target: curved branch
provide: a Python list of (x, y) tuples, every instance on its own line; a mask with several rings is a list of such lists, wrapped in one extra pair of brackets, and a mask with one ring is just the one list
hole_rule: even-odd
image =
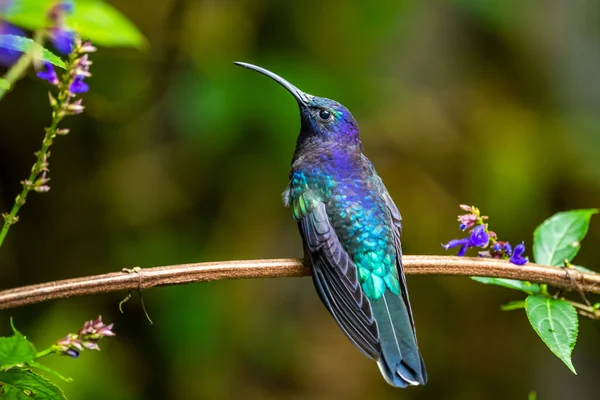
[[(146, 268), (135, 271), (116, 272), (105, 274), (51, 282), (0, 291), (0, 310), (57, 299), (111, 292), (144, 289), (153, 287), (231, 279), (271, 278), (308, 276), (310, 272), (300, 259), (266, 259), (258, 260), (210, 262)], [(584, 273), (578, 271), (532, 264), (517, 266), (503, 260), (446, 256), (405, 256), (403, 260), (406, 273), (410, 275), (469, 276), (480, 276), (515, 279), (547, 284), (565, 290), (579, 290), (583, 292), (600, 294), (600, 274)]]

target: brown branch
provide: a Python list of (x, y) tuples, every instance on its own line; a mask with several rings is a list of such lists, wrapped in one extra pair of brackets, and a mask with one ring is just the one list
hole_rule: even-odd
[[(111, 292), (144, 289), (160, 286), (164, 286), (229, 279), (297, 277), (309, 275), (309, 271), (299, 259), (266, 259), (262, 260), (230, 261), (199, 263), (148, 268), (133, 272), (118, 272), (45, 283), (0, 291), (0, 310), (57, 299)], [(569, 291), (580, 290), (584, 292), (600, 294), (600, 274), (573, 272), (560, 268), (529, 264), (517, 266), (503, 260), (444, 256), (404, 256), (405, 272), (412, 275), (467, 276), (481, 276), (516, 279), (546, 284)]]

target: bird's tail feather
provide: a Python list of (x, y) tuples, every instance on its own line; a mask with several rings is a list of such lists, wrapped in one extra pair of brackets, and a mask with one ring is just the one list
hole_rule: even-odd
[(407, 305), (402, 297), (387, 291), (382, 297), (376, 300), (371, 300), (373, 313), (377, 323), (382, 354), (378, 364), (385, 379), (390, 385), (403, 388), (408, 386), (425, 385), (427, 378), (425, 366), (417, 345), (414, 329)]

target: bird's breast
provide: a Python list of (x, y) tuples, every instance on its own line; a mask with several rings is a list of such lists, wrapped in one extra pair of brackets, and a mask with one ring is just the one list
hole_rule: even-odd
[(364, 291), (371, 298), (380, 298), (387, 288), (398, 295), (399, 290), (394, 233), (394, 227), (390, 213), (380, 192), (372, 177), (363, 173), (360, 168), (352, 168), (346, 163), (322, 162), (319, 166), (294, 170), (290, 175), (290, 183), (284, 195), (292, 209), (295, 218), (299, 220), (310, 213), (319, 202), (325, 202), (329, 219), (342, 245), (357, 267), (360, 281)]

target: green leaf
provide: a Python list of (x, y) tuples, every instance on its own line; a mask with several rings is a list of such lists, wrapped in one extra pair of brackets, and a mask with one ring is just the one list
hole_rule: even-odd
[(0, 381), (7, 385), (20, 389), (22, 391), (31, 391), (33, 397), (37, 400), (67, 400), (62, 390), (45, 378), (27, 369), (14, 368), (6, 371), (0, 371)]
[(533, 253), (536, 263), (543, 265), (554, 266), (560, 266), (564, 265), (564, 259), (571, 261), (577, 254), (580, 248), (580, 241), (586, 236), (589, 226), (590, 220), (592, 215), (597, 213), (598, 209), (582, 209), (557, 213), (545, 221), (537, 227), (534, 233)]
[(61, 68), (65, 68), (64, 62), (57, 56), (36, 42), (29, 38), (13, 35), (0, 35), (0, 48), (4, 48), (30, 54), (36, 59), (47, 61)]
[[(73, 14), (67, 17), (67, 26), (74, 28), (83, 38), (91, 40), (93, 44), (109, 47), (129, 47), (142, 48), (147, 45), (147, 40), (135, 25), (126, 17), (111, 5), (100, 0), (77, 0), (75, 5)], [(3, 18), (14, 24), (30, 30), (46, 27), (47, 23), (47, 11), (53, 4), (55, 0), (19, 0), (19, 7), (14, 7), (16, 10)]]
[(576, 270), (580, 272), (589, 273), (593, 273), (595, 274), (599, 272), (597, 272), (592, 270), (585, 267), (575, 265), (571, 264), (571, 267)]
[(147, 43), (146, 39), (143, 35), (133, 23), (111, 5), (101, 1), (89, 0), (77, 2), (73, 14), (67, 18), (68, 23), (74, 27), (80, 34), (83, 37), (91, 40), (93, 44), (111, 47), (131, 47), (140, 48), (145, 47)]
[(529, 320), (533, 328), (548, 347), (558, 358), (562, 360), (573, 373), (577, 374), (571, 360), (571, 354), (577, 340), (578, 328), (578, 317), (575, 308), (570, 304), (563, 300), (532, 295), (527, 297), (526, 302), (526, 312)]
[(502, 311), (511, 311), (519, 309), (525, 308), (525, 301), (521, 300), (517, 301), (512, 301), (508, 303), (501, 306)]
[(39, 28), (45, 28), (47, 24), (47, 12), (54, 3), (54, 0), (19, 0), (16, 6), (10, 7), (8, 11), (2, 18), (13, 24), (29, 30), (35, 30)]
[(22, 390), (15, 387), (0, 384), (0, 399), (5, 400), (31, 400), (32, 398)]
[(535, 400), (537, 399), (537, 395), (535, 391), (531, 391), (528, 396), (528, 400)]
[(10, 84), (6, 79), (2, 78), (0, 78), (0, 89), (5, 90), (9, 90), (10, 88)]
[(486, 284), (491, 284), (501, 286), (508, 288), (522, 291), (529, 294), (536, 294), (540, 292), (540, 285), (526, 281), (522, 281), (509, 279), (500, 278), (480, 277), (470, 277), (475, 281)]
[(34, 345), (25, 338), (13, 325), (11, 319), (11, 324), (14, 334), (10, 337), (0, 337), (0, 368), (5, 368), (13, 365), (26, 363), (31, 361), (35, 358), (37, 353)]

